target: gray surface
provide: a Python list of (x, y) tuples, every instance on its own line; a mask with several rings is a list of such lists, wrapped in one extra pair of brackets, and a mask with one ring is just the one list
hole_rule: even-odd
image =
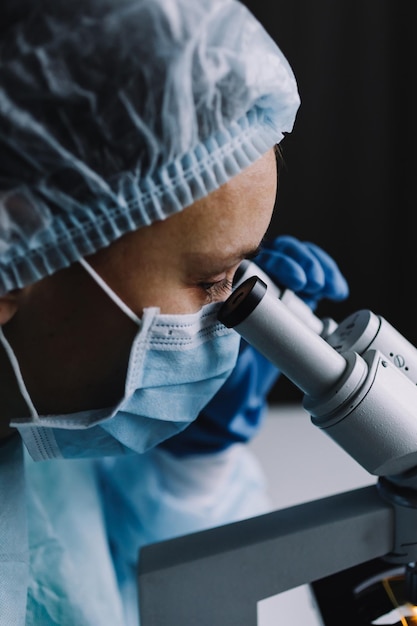
[[(305, 590), (307, 581), (390, 551), (392, 538), (392, 510), (383, 504), (374, 489), (375, 478), (369, 475), (332, 441), (311, 424), (309, 416), (298, 405), (272, 409), (265, 426), (253, 442), (252, 447), (267, 475), (274, 507), (281, 510), (267, 515), (155, 545), (145, 549), (142, 554), (141, 585), (142, 626), (207, 626), (264, 626), (289, 623), (285, 611), (291, 611), (289, 605), (278, 601), (287, 594), (278, 593), (295, 586), (295, 591)], [(326, 498), (321, 502), (309, 502), (317, 498)], [(304, 593), (300, 601), (308, 602)]]
[(379, 498), (374, 485), (236, 523), (149, 546), (142, 550), (140, 564), (140, 601), (142, 626), (176, 626), (180, 624), (192, 626), (257, 626), (257, 602), (267, 597), (385, 554), (392, 549), (393, 527), (393, 510)]

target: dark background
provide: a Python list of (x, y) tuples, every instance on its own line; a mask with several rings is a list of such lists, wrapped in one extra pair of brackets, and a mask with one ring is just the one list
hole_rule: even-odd
[[(351, 295), (344, 303), (321, 302), (317, 312), (321, 317), (329, 315), (338, 321), (359, 309), (368, 309), (384, 317), (412, 343), (417, 346), (417, 300), (415, 291), (417, 204), (416, 184), (417, 102), (417, 0), (248, 0), (244, 3), (257, 16), (285, 54), (296, 76), (302, 101), (293, 132), (281, 142), (286, 166), (281, 174), (277, 205), (269, 236), (286, 233), (320, 245), (335, 258), (349, 282)], [(301, 393), (282, 376), (269, 397), (272, 402), (291, 401), (301, 398)]]

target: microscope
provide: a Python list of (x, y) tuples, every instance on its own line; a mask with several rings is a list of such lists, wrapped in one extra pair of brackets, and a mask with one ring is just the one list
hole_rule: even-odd
[(383, 558), (389, 563), (404, 566), (404, 593), (406, 601), (417, 606), (417, 349), (382, 317), (368, 310), (358, 310), (339, 323), (331, 319), (320, 320), (307, 305), (290, 290), (281, 290), (253, 263), (248, 261), (240, 266), (232, 294), (222, 306), (218, 317), (223, 324), (234, 329), (271, 362), (303, 392), (303, 407), (310, 415), (312, 423), (326, 433), (369, 473), (377, 477), (377, 489), (380, 496), (394, 508), (394, 549)]
[[(333, 319), (321, 319), (292, 291), (278, 288), (254, 263), (245, 260), (238, 269), (232, 293), (219, 309), (219, 321), (235, 330), (269, 360), (303, 392), (303, 406), (313, 422), (376, 479), (375, 484), (246, 519), (146, 546), (141, 549), (138, 573), (141, 619), (143, 626), (194, 624), (201, 626), (253, 626), (257, 624), (257, 602), (308, 583), (313, 587), (316, 599), (325, 598), (319, 608), (327, 626), (417, 624), (417, 349), (383, 318), (367, 310), (357, 311), (338, 324)], [(383, 612), (380, 594), (371, 608), (382, 584), (385, 594)]]

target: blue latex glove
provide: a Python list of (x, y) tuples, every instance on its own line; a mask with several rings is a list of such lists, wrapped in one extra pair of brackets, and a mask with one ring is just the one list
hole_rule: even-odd
[[(159, 445), (176, 456), (182, 456), (218, 452), (237, 442), (246, 442), (252, 438), (261, 426), (266, 410), (268, 394), (279, 375), (279, 370), (242, 339), (240, 352), (236, 366), (226, 382), (192, 424), (179, 434)], [(325, 298), (337, 301), (345, 299), (349, 292), (347, 283), (333, 259), (319, 247), (309, 242), (302, 242), (290, 236), (282, 236), (264, 244), (259, 254), (254, 260), (280, 287), (289, 288), (305, 300), (313, 310), (321, 299)]]
[(256, 264), (268, 274), (272, 280), (281, 286), (289, 288), (310, 305), (313, 311), (319, 301), (326, 298), (336, 301), (344, 300), (349, 294), (348, 284), (334, 260), (318, 246), (309, 242), (302, 242), (291, 236), (281, 236), (274, 239), (272, 243), (265, 243), (255, 260)]

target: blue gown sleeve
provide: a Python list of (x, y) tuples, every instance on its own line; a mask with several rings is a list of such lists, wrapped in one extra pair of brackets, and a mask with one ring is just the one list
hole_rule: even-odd
[(29, 555), (27, 523), (25, 475), (23, 456), (23, 446), (20, 437), (15, 435), (0, 444), (0, 487), (1, 497), (0, 520), (0, 623), (9, 626), (25, 626), (27, 591), (29, 581)]

